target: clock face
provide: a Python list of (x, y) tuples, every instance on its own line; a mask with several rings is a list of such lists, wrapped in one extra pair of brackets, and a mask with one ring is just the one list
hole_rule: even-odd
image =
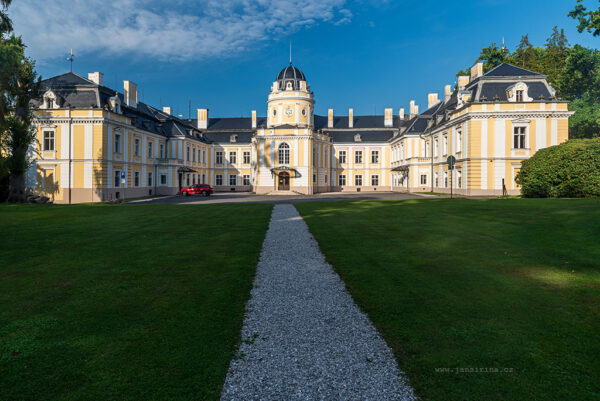
[(292, 108), (290, 107), (289, 107), (285, 109), (285, 113), (287, 116), (291, 116), (293, 112)]

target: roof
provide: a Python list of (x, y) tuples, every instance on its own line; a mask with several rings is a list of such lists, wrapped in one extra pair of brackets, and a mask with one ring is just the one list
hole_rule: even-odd
[[(385, 119), (384, 115), (366, 115), (364, 116), (353, 116), (353, 127), (349, 128), (349, 116), (334, 116), (333, 121), (333, 129), (369, 129), (378, 128), (383, 129), (388, 128), (398, 128), (408, 124), (408, 120), (401, 120), (399, 116), (395, 115), (393, 118), (392, 127), (385, 127)], [(328, 117), (315, 115), (314, 118), (314, 129), (328, 129)]]
[[(482, 82), (479, 92), (479, 101), (508, 101), (507, 94), (507, 89), (516, 83), (512, 81), (507, 82)], [(528, 92), (528, 96), (534, 100), (549, 99), (553, 96), (544, 82), (527, 82)]]
[(289, 65), (290, 66), (287, 66), (278, 73), (277, 79), (278, 81), (290, 79), (295, 80), (307, 81), (306, 80), (305, 76), (302, 71), (292, 65), (291, 61)]
[[(207, 131), (202, 134), (205, 139), (210, 143), (227, 143), (250, 144), (254, 133), (253, 131), (241, 132), (213, 132)], [(235, 142), (231, 142), (231, 135), (236, 135), (237, 137)]]
[(506, 63), (502, 63), (494, 68), (482, 76), (487, 77), (522, 77), (526, 76), (545, 77), (545, 75), (528, 70)]
[[(326, 133), (331, 137), (333, 143), (356, 143), (365, 142), (369, 143), (374, 142), (379, 142), (384, 143), (389, 141), (394, 135), (396, 131), (392, 130), (359, 131), (358, 131), (346, 130), (348, 131), (330, 131)], [(360, 135), (360, 141), (356, 141), (356, 135)]]

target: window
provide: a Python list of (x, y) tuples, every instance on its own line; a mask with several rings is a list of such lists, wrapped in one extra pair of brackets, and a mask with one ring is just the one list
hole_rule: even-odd
[(117, 170), (114, 173), (114, 187), (116, 188), (120, 187), (120, 183), (121, 177), (120, 179), (121, 173), (121, 172)]
[(449, 136), (445, 135), (443, 137), (443, 155), (447, 155), (448, 153), (448, 137)]
[(189, 163), (190, 159), (190, 148), (188, 145), (186, 148), (186, 161), (188, 161)]
[(421, 174), (420, 177), (420, 184), (423, 185), (427, 185), (427, 175), (425, 174)]
[[(355, 151), (355, 164), (362, 164), (362, 151)], [(361, 178), (362, 180), (362, 177)]]
[(523, 102), (523, 97), (524, 91), (522, 90), (516, 90), (516, 102)]
[(137, 157), (141, 156), (140, 155), (140, 141), (137, 137), (134, 141), (134, 155)]
[(439, 176), (438, 172), (435, 172), (434, 175), (435, 187), (439, 187)]
[(229, 175), (229, 185), (233, 186), (237, 185), (237, 176), (235, 175)]
[(223, 152), (221, 151), (217, 151), (215, 155), (215, 163), (218, 164), (223, 164)]
[(48, 107), (46, 108), (50, 109), (53, 109), (54, 107), (54, 99), (49, 97), (47, 99), (46, 97)]
[(290, 154), (289, 145), (286, 143), (281, 143), (278, 148), (278, 163), (281, 165), (289, 164), (290, 162)]
[(243, 175), (242, 180), (243, 178), (243, 185), (245, 186), (249, 186), (250, 184), (250, 175)]
[(526, 147), (526, 127), (514, 127), (514, 148), (517, 149), (525, 149)]
[(192, 151), (192, 160), (195, 164), (196, 160), (196, 155), (197, 151), (196, 148), (193, 148)]
[(114, 139), (114, 152), (117, 153), (121, 153), (121, 135), (119, 134), (115, 134)]
[(205, 160), (206, 151), (204, 149), (202, 152), (202, 163), (205, 163), (206, 158)]
[(139, 187), (140, 185), (140, 173), (136, 171), (135, 173), (134, 171), (134, 185), (135, 187)]
[(217, 186), (222, 186), (223, 184), (223, 176), (219, 174), (215, 176), (215, 182)]
[(340, 150), (338, 153), (338, 159), (340, 164), (345, 164), (346, 162), (346, 151), (344, 150)]
[(459, 153), (462, 151), (462, 130), (460, 129), (458, 129), (456, 135), (456, 152)]
[(195, 186), (196, 182), (196, 174), (192, 174), (192, 184), (194, 184)]
[(317, 175), (315, 174), (313, 174), (313, 183), (316, 183), (317, 181)]
[(448, 171), (444, 171), (444, 187), (447, 188), (448, 188)]
[(190, 184), (190, 174), (186, 174), (186, 185), (189, 186)]
[(53, 131), (44, 131), (43, 136), (43, 150), (46, 151), (54, 151), (55, 149), (55, 132)]
[(338, 182), (339, 186), (345, 186), (346, 184), (346, 175), (339, 175), (338, 178)]
[(153, 173), (151, 172), (148, 173), (147, 182), (148, 184), (146, 185), (150, 187), (153, 186)]
[(205, 184), (206, 183), (205, 174), (202, 174), (202, 184)]
[(456, 176), (457, 184), (457, 188), (462, 188), (462, 169), (456, 169)]
[(161, 185), (166, 185), (167, 183), (167, 175), (165, 174), (161, 174), (160, 179)]
[(153, 152), (153, 143), (154, 142), (150, 141), (148, 143), (148, 158), (152, 158), (154, 157)]
[(437, 138), (434, 141), (434, 157), (438, 157), (439, 153), (439, 142)]
[(362, 186), (362, 175), (356, 175), (355, 178), (355, 186)]
[(247, 151), (244, 151), (243, 154), (243, 163), (246, 164), (250, 164), (251, 162), (251, 153)]
[(276, 116), (277, 112), (276, 109), (273, 109), (273, 116)]
[(160, 158), (164, 158), (164, 144), (160, 144)]
[(374, 164), (378, 164), (379, 162), (379, 151), (375, 150), (371, 152), (371, 163)]
[(374, 186), (378, 186), (379, 184), (379, 175), (371, 175), (371, 185)]
[(429, 142), (425, 142), (425, 152), (424, 157), (430, 157), (430, 144)]
[(229, 155), (229, 160), (230, 164), (236, 164), (237, 162), (237, 153), (235, 152), (230, 152)]

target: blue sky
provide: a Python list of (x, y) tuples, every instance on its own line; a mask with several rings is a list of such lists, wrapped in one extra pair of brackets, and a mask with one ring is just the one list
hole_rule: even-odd
[[(188, 100), (192, 102), (192, 115), (197, 107), (209, 107), (211, 116), (249, 116), (252, 109), (264, 116), (269, 87), (279, 71), (288, 63), (289, 40), (293, 42), (293, 62), (305, 73), (315, 95), (317, 114), (326, 114), (327, 108), (335, 108), (335, 115), (344, 115), (351, 106), (356, 114), (382, 114), (385, 107), (393, 107), (395, 113), (414, 98), (424, 111), (428, 92), (442, 92), (444, 84), (453, 84), (456, 71), (472, 64), (480, 49), (494, 41), (500, 43), (503, 37), (511, 50), (516, 47), (522, 35), (527, 33), (534, 45), (543, 45), (554, 25), (564, 28), (571, 43), (597, 48), (599, 39), (576, 31), (576, 22), (566, 16), (576, 0), (482, 0), (457, 2), (432, 0), (371, 1), (367, 0), (169, 0), (124, 0), (110, 4), (102, 0), (15, 0), (9, 11), (17, 30), (29, 45), (29, 55), (38, 61), (38, 73), (45, 77), (67, 72), (69, 67), (66, 57), (71, 47), (76, 55), (73, 71), (83, 76), (92, 71), (103, 71), (105, 85), (122, 91), (123, 80), (128, 79), (137, 83), (143, 101), (155, 106), (172, 106), (176, 114), (188, 115)], [(597, 1), (587, 0), (588, 7), (598, 7)]]

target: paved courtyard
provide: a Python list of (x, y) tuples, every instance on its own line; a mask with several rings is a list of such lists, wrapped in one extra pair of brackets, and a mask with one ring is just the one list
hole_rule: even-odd
[(398, 368), (392, 352), (368, 318), (356, 305), (339, 277), (328, 264), (302, 218), (291, 204), (275, 205), (263, 247), (242, 331), (242, 340), (237, 356), (231, 362), (222, 393), (222, 400), (416, 400), (412, 389), (407, 383)]
[(208, 197), (196, 196), (171, 196), (149, 199), (134, 201), (136, 203), (169, 204), (197, 204), (230, 203), (255, 202), (262, 203), (291, 203), (313, 201), (356, 200), (375, 200), (388, 199), (392, 200), (403, 199), (422, 199), (425, 197), (430, 197), (438, 198), (434, 195), (408, 193), (386, 192), (350, 193), (326, 193), (311, 195), (258, 195), (247, 192), (218, 192)]

